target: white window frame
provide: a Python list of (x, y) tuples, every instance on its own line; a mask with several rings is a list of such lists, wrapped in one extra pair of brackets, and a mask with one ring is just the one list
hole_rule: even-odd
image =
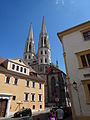
[[(25, 92), (24, 95), (24, 101), (28, 101), (27, 102), (29, 101), (29, 93)], [(28, 99), (26, 100), (25, 97), (26, 99), (26, 94), (28, 94)]]
[[(5, 82), (6, 84), (10, 84), (11, 82), (11, 76), (10, 75), (6, 75), (5, 78)], [(9, 83), (6, 82), (7, 77), (10, 77)]]
[[(31, 101), (34, 102), (35, 102), (35, 93), (31, 93)], [(32, 95), (34, 95), (34, 100), (32, 100)]]
[[(16, 77), (14, 77), (13, 85), (14, 83), (14, 85), (18, 85), (18, 78)], [(15, 79), (17, 79), (17, 84), (15, 84)]]
[[(30, 80), (26, 80), (26, 87), (30, 87)], [(27, 86), (27, 81), (29, 81), (29, 86)]]

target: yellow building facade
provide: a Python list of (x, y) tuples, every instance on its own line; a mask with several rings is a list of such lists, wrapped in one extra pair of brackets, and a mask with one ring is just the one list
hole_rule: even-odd
[(0, 107), (1, 109), (0, 116), (8, 116), (21, 109), (24, 107), (25, 108), (31, 108), (33, 112), (40, 110), (44, 110), (44, 81), (38, 74), (25, 64), (23, 60), (19, 59), (8, 60), (1, 59), (0, 62)]

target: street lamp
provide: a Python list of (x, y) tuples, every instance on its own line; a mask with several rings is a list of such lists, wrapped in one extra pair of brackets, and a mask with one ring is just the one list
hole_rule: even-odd
[(78, 87), (77, 83), (74, 81), (73, 83), (73, 87), (76, 91), (77, 93), (78, 99), (80, 110), (80, 114), (82, 114), (82, 110), (80, 100), (79, 94)]

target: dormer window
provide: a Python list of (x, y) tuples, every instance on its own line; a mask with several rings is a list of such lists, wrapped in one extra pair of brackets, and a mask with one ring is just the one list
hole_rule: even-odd
[(16, 70), (19, 71), (19, 66), (18, 67), (17, 65)]
[(20, 60), (19, 58), (19, 62), (23, 62)]
[(15, 67), (15, 64), (12, 64), (12, 68), (14, 71)]
[(24, 73), (26, 73), (26, 68), (24, 68)]
[(23, 72), (23, 67), (21, 67), (20, 72)]

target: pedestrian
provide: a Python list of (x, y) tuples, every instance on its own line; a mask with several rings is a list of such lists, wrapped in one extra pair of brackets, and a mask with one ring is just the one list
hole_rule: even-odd
[(48, 120), (57, 120), (55, 113), (55, 111), (54, 110), (50, 110), (50, 113), (48, 117)]
[(56, 111), (56, 114), (57, 120), (63, 120), (64, 116), (64, 112), (63, 109), (60, 108), (60, 105)]
[(33, 120), (32, 113), (32, 111), (30, 109), (29, 116), (28, 120)]

